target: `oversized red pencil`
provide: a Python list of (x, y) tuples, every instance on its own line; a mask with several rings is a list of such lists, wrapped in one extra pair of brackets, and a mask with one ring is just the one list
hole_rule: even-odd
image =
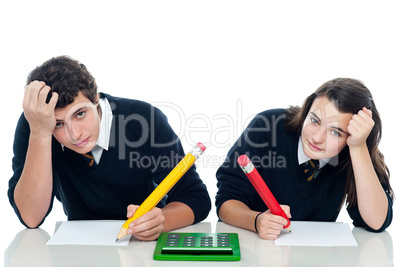
[(266, 205), (272, 214), (280, 216), (284, 218), (289, 222), (284, 227), (284, 229), (291, 231), (290, 225), (290, 221), (289, 219), (273, 195), (253, 164), (247, 156), (248, 155), (242, 155), (238, 157), (237, 161), (241, 168), (244, 172)]

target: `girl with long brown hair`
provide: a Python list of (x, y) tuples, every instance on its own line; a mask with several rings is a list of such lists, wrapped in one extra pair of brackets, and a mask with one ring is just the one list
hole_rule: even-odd
[(294, 107), (264, 111), (256, 116), (229, 152), (226, 161), (217, 171), (218, 189), (216, 200), (218, 216), (224, 222), (257, 232), (262, 239), (276, 239), (287, 222), (284, 218), (271, 214), (241, 170), (236, 164), (237, 157), (243, 154), (247, 154), (291, 220), (320, 221), (335, 221), (345, 200), (348, 212), (355, 226), (359, 226), (371, 231), (382, 231), (388, 227), (392, 220), (393, 193), (389, 180), (389, 171), (385, 163), (384, 158), (378, 147), (382, 134), (382, 126), (380, 117), (370, 92), (361, 81), (348, 78), (336, 78), (325, 83), (306, 99), (302, 107)]

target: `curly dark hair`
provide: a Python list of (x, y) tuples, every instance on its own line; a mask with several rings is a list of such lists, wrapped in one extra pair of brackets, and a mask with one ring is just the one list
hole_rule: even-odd
[(56, 108), (62, 108), (72, 103), (80, 91), (93, 103), (96, 104), (97, 86), (95, 79), (87, 69), (84, 64), (67, 56), (58, 56), (60, 57), (55, 57), (48, 60), (41, 65), (35, 68), (29, 75), (27, 81), (27, 85), (36, 80), (45, 82), (51, 89), (47, 98), (47, 103), (50, 99), (52, 92), (57, 92), (59, 96)]

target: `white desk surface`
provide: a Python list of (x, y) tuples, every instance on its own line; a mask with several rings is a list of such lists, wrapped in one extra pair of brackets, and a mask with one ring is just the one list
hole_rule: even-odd
[(275, 246), (274, 241), (262, 240), (255, 233), (234, 227), (221, 222), (214, 223), (204, 222), (177, 230), (177, 232), (234, 232), (239, 234), (241, 253), (241, 260), (237, 262), (206, 262), (156, 261), (152, 259), (156, 241), (144, 242), (132, 238), (127, 247), (76, 246), (49, 246), (45, 244), (53, 233), (48, 233), (42, 229), (26, 229), (18, 232), (4, 253), (4, 266), (10, 267), (19, 266), (38, 266), (42, 267), (53, 266), (119, 266), (123, 267), (136, 266), (170, 266), (174, 267), (187, 266), (217, 266), (222, 267), (231, 266), (368, 266), (393, 266), (394, 249), (391, 235), (386, 231), (379, 233), (371, 233), (359, 228), (354, 228), (352, 231), (358, 243), (358, 247), (301, 247)]

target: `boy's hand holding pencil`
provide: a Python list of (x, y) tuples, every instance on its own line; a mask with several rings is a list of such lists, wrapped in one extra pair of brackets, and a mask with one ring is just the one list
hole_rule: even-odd
[[(157, 239), (162, 232), (164, 227), (165, 218), (163, 214), (161, 208), (155, 207), (145, 214), (129, 224), (129, 229), (127, 230), (127, 234), (131, 234), (140, 240), (147, 241), (151, 241)], [(128, 219), (132, 218), (135, 212), (139, 207), (138, 205), (129, 205), (127, 209), (127, 217)]]

